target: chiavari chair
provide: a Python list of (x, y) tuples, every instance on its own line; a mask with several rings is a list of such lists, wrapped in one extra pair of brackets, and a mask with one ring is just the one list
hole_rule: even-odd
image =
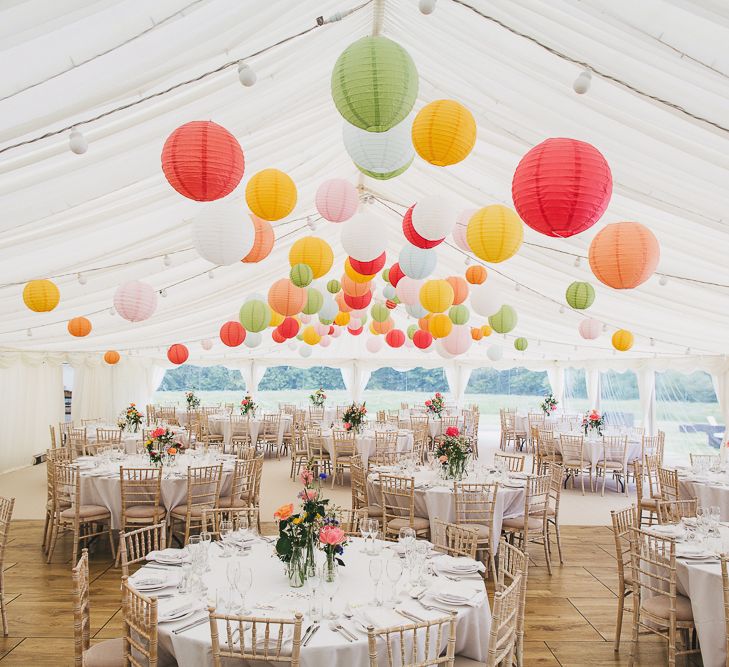
[[(302, 468), (306, 466), (309, 459), (309, 449), (307, 444), (306, 431), (306, 423), (304, 417), (299, 421), (299, 411), (295, 416), (293, 425), (292, 425), (294, 437), (291, 452), (291, 457), (290, 478), (294, 480)], [(301, 412), (302, 418), (305, 413)]]
[(75, 428), (75, 425), (73, 421), (69, 421), (67, 422), (59, 422), (58, 427), (58, 431), (61, 445), (67, 445), (67, 437), (69, 432)]
[(323, 422), (324, 418), (324, 407), (318, 407), (310, 406), (308, 410), (309, 410), (309, 421), (313, 424), (319, 425)]
[(338, 476), (344, 484), (344, 471), (351, 468), (351, 460), (353, 456), (357, 454), (354, 432), (341, 429), (334, 429), (332, 433), (332, 446), (331, 451), (332, 473), (332, 489)]
[(664, 501), (660, 499), (657, 503), (657, 515), (659, 524), (676, 524), (680, 522), (682, 518), (696, 517), (698, 508), (698, 500), (694, 498), (685, 500), (670, 500)]
[(277, 458), (280, 460), (281, 451), (280, 430), (280, 416), (277, 412), (273, 414), (264, 414), (259, 435), (259, 440), (263, 443), (264, 449), (264, 453), (276, 453)]
[(434, 518), (434, 524), (433, 547), (438, 551), (454, 557), (467, 557), (475, 560), (477, 555), (478, 539), (478, 530), (477, 526), (460, 525), (443, 521), (438, 518)]
[(690, 461), (691, 467), (699, 467), (704, 469), (708, 469), (720, 463), (720, 456), (711, 454), (698, 454), (690, 453)]
[(585, 460), (584, 453), (584, 437), (581, 435), (576, 435), (560, 434), (559, 439), (560, 448), (562, 455), (562, 462), (568, 479), (572, 478), (572, 483), (573, 489), (576, 476), (580, 477), (581, 488), (583, 496), (585, 491), (584, 482), (585, 473), (589, 475), (590, 485), (590, 490), (593, 491), (593, 485), (592, 466), (590, 462)]
[(561, 545), (561, 540), (559, 520), (559, 514), (562, 486), (562, 482), (564, 475), (564, 468), (560, 463), (547, 462), (545, 472), (550, 478), (550, 485), (549, 500), (547, 512), (547, 542), (551, 558), (551, 537), (550, 528), (554, 527), (556, 541), (560, 565), (564, 565), (564, 562)]
[(122, 439), (122, 433), (121, 429), (110, 429), (96, 428), (96, 445), (109, 445), (120, 446)]
[(234, 449), (238, 447), (247, 447), (251, 445), (250, 419), (249, 415), (232, 414), (229, 416), (231, 436), (231, 444)]
[[(288, 663), (293, 667), (300, 667), (301, 638), (303, 614), (296, 611), (293, 621), (290, 617), (286, 619), (267, 617), (243, 616), (216, 613), (215, 607), (208, 607), (212, 647), (213, 667), (222, 667), (222, 658), (235, 659), (243, 665), (252, 661), (270, 663)], [(219, 625), (222, 621), (224, 625), (224, 635), (222, 643), (219, 634)]]
[(503, 463), (509, 472), (523, 472), (524, 468), (525, 456), (517, 454), (511, 454), (496, 452), (494, 455), (494, 463), (500, 462)]
[(235, 448), (235, 455), (237, 459), (242, 459), (242, 460), (255, 458), (258, 455), (254, 446), (248, 446), (240, 445)]
[(166, 518), (166, 510), (161, 501), (161, 486), (162, 472), (161, 468), (119, 468), (121, 504), (121, 524), (120, 528), (122, 532), (142, 526), (164, 522)]
[(101, 418), (90, 418), (88, 419), (81, 419), (81, 423), (82, 427), (90, 426), (91, 425), (103, 423), (103, 419)]
[(385, 540), (394, 541), (398, 539), (400, 529), (404, 527), (412, 528), (416, 532), (416, 536), (427, 537), (430, 530), (430, 524), (429, 519), (415, 515), (414, 504), (414, 478), (378, 473), (378, 481), (382, 504), (383, 516), (383, 536)]
[(448, 428), (455, 427), (460, 429), (460, 418), (456, 415), (444, 415), (437, 421), (438, 427), (437, 432), (434, 438), (434, 444), (436, 445), (441, 442)]
[(517, 648), (519, 609), (522, 585), (521, 575), (517, 575), (508, 587), (494, 593), (492, 614), (488, 645), (488, 651), (485, 663), (486, 667), (496, 667), (500, 665), (512, 665)]
[(175, 534), (175, 525), (180, 522), (184, 524), (184, 530), (176, 532), (183, 535), (182, 545), (186, 545), (189, 540), (191, 528), (201, 525), (203, 510), (217, 507), (220, 493), (223, 464), (198, 467), (188, 467), (186, 502), (173, 508), (169, 514), (169, 543), (170, 545)]
[(455, 524), (463, 526), (471, 526), (477, 528), (477, 551), (480, 555), (480, 559), (486, 566), (486, 576), (490, 570), (496, 577), (495, 551), (496, 545), (492, 543), (494, 524), (494, 513), (499, 484), (477, 483), (470, 483), (454, 481), (453, 485), (455, 512)]
[(53, 425), (49, 425), (49, 430), (51, 445), (51, 449), (56, 449), (57, 446), (56, 433), (55, 427)]
[(74, 667), (124, 667), (128, 664), (124, 656), (124, 642), (122, 638), (106, 640), (100, 643), (90, 644), (90, 616), (88, 551), (85, 547), (80, 558), (72, 570), (74, 613)]
[(498, 576), (495, 587), (495, 592), (504, 592), (521, 576), (521, 580), (516, 627), (516, 637), (515, 644), (516, 662), (519, 667), (523, 664), (523, 642), (527, 587), (528, 567), (529, 562), (526, 554), (502, 538), (499, 545), (499, 559)]
[(369, 518), (380, 518), (383, 514), (381, 507), (371, 503), (368, 493), (366, 472), (364, 468), (361, 455), (357, 454), (351, 458), (350, 464), (351, 482), (351, 509), (354, 511), (366, 511)]
[(55, 512), (56, 495), (55, 490), (55, 464), (58, 462), (65, 463), (69, 463), (71, 459), (70, 449), (67, 447), (59, 447), (53, 450), (47, 450), (46, 455), (46, 471), (47, 495), (44, 525), (44, 532), (42, 546), (43, 552), (47, 555), (50, 540)]
[(251, 506), (253, 503), (256, 479), (257, 467), (263, 463), (263, 455), (250, 459), (237, 459), (234, 464), (233, 477), (232, 476), (230, 494), (226, 496), (220, 496), (217, 506), (223, 508), (231, 508)]
[(536, 457), (537, 464), (535, 470), (537, 474), (542, 474), (544, 466), (548, 463), (562, 463), (563, 458), (553, 431), (550, 427), (545, 426), (537, 428), (536, 441)]
[(317, 474), (322, 473), (330, 473), (332, 469), (332, 461), (330, 453), (326, 446), (325, 439), (321, 432), (321, 429), (317, 426), (309, 426), (304, 435), (307, 446), (308, 458), (312, 463), (313, 468)]
[(677, 470), (660, 467), (658, 469), (658, 476), (660, 488), (660, 500), (678, 500), (679, 496), (679, 483)]
[(67, 431), (65, 441), (66, 445), (70, 448), (73, 453), (73, 458), (86, 455), (88, 444), (86, 428), (74, 428)]
[(503, 452), (511, 445), (514, 450), (522, 449), (526, 433), (517, 429), (516, 422), (516, 414), (511, 412), (503, 411), (500, 414), (501, 431), (500, 436), (500, 448)]
[(611, 511), (612, 529), (615, 544), (618, 579), (618, 602), (616, 628), (614, 643), (614, 652), (619, 651), (621, 638), (625, 603), (626, 598), (633, 593), (633, 583), (630, 557), (630, 548), (631, 530), (635, 528), (638, 515), (636, 504), (622, 510)]
[(657, 433), (658, 437), (658, 444), (656, 454), (658, 458), (660, 465), (663, 465), (664, 456), (665, 440), (665, 432), (659, 429)]
[(246, 529), (256, 529), (260, 524), (260, 513), (258, 507), (249, 506), (248, 507), (204, 509), (202, 515), (202, 526), (200, 530), (210, 532), (213, 537), (220, 538), (220, 525), (222, 521), (231, 521), (233, 525), (233, 530)]
[(533, 437), (534, 428), (538, 429), (544, 427), (546, 423), (546, 416), (543, 412), (535, 413), (531, 412), (527, 414), (527, 446), (530, 451), (535, 451), (535, 441)]
[(627, 456), (627, 452), (628, 440), (626, 435), (604, 435), (602, 438), (602, 459), (596, 463), (596, 468), (597, 474), (603, 476), (601, 495), (604, 496), (606, 482), (608, 474), (612, 474), (616, 482), (616, 487), (621, 483), (623, 487), (623, 491), (627, 496), (628, 492), (627, 475), (628, 477)]
[(11, 498), (0, 497), (0, 616), (2, 623), (3, 635), (7, 637), (9, 632), (4, 594), (4, 555), (8, 540), (11, 519), (14, 507), (15, 499)]
[(199, 438), (203, 443), (206, 449), (211, 445), (220, 445), (224, 446), (224, 437), (223, 433), (213, 433), (212, 430), (208, 414), (201, 410), (199, 425)]
[[(675, 547), (675, 540), (662, 538), (637, 528), (632, 528), (630, 541), (633, 594), (633, 626), (631, 650), (629, 661), (630, 667), (634, 664), (640, 630), (648, 631), (663, 638), (668, 644), (668, 667), (675, 666), (677, 656), (701, 653), (699, 648), (690, 648), (690, 637), (695, 631), (693, 612), (690, 600), (677, 592), (677, 581)], [(684, 646), (680, 651), (677, 644), (679, 632), (683, 637)]]
[(417, 463), (422, 464), (426, 462), (428, 450), (428, 434), (427, 429), (420, 429), (413, 432), (413, 450)]
[(130, 667), (158, 667), (158, 601), (156, 597), (149, 598), (139, 593), (129, 585), (127, 576), (122, 577), (122, 602), (124, 634), (123, 643), (124, 664)]
[(392, 465), (393, 460), (397, 459), (398, 432), (394, 431), (375, 431), (375, 455), (368, 458), (368, 466), (379, 465)]
[(171, 425), (179, 425), (179, 422), (177, 414), (177, 407), (158, 407), (156, 411), (156, 419), (164, 422)]
[(654, 517), (657, 519), (657, 503), (659, 499), (644, 495), (645, 474), (645, 470), (644, 466), (641, 462), (636, 460), (633, 464), (637, 503), (637, 527), (641, 527), (644, 520), (648, 520), (648, 525), (652, 525)]
[(729, 662), (729, 554), (720, 554), (720, 563), (722, 578), (723, 596), (725, 623), (725, 628), (726, 642), (725, 649), (727, 657), (727, 662)]
[(164, 550), (166, 546), (166, 523), (151, 524), (132, 531), (120, 533), (120, 545), (119, 549), (121, 566), (123, 576), (129, 576), (129, 566), (135, 564), (146, 561), (146, 557), (151, 551)]

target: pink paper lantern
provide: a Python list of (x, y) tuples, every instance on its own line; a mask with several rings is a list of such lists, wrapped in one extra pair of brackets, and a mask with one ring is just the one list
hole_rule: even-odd
[(369, 338), (366, 343), (366, 350), (373, 354), (377, 354), (381, 350), (383, 346), (383, 342), (382, 338), (378, 336)]
[(331, 328), (333, 329), (329, 335), (333, 338), (337, 338), (341, 336), (342, 332), (342, 327), (336, 326)]
[(399, 300), (406, 305), (411, 305), (419, 302), (419, 294), (424, 281), (411, 278), (407, 276), (403, 276), (398, 282), (396, 289), (396, 293)]
[(322, 183), (317, 190), (315, 198), (315, 205), (320, 215), (330, 222), (341, 223), (351, 218), (357, 210), (359, 199), (356, 187), (344, 179), (331, 179)]
[(322, 347), (328, 347), (331, 343), (331, 337), (329, 336), (324, 336), (320, 339), (319, 344)]
[(157, 304), (157, 292), (149, 285), (140, 281), (131, 281), (121, 285), (116, 291), (114, 297), (114, 306), (119, 315), (126, 320), (133, 322), (139, 322), (148, 319), (155, 312)]
[(355, 317), (351, 317), (348, 326), (351, 328), (358, 329), (361, 325), (362, 327), (360, 318)]
[(319, 336), (329, 335), (329, 325), (322, 324), (321, 322), (318, 322), (313, 325), (314, 329)]
[(462, 250), (470, 253), (471, 251), (467, 241), (467, 231), (468, 223), (473, 215), (479, 209), (469, 209), (460, 213), (458, 217), (452, 234), (454, 242)]
[(443, 348), (449, 353), (453, 355), (458, 355), (463, 354), (468, 351), (472, 343), (472, 339), (469, 325), (454, 325), (450, 334), (443, 339)]
[(602, 331), (602, 324), (598, 321), (592, 318), (588, 318), (581, 321), (578, 327), (579, 332), (582, 338), (589, 340), (597, 339), (600, 335)]
[(209, 351), (213, 346), (213, 341), (209, 339), (205, 339), (201, 341), (201, 346), (204, 350)]

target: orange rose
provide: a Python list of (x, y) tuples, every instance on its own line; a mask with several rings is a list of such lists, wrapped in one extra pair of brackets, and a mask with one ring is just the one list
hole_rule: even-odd
[(177, 448), (173, 447), (170, 447), (167, 451), (168, 454), (171, 455), (176, 455), (178, 452)]
[(292, 516), (294, 511), (294, 507), (293, 503), (289, 503), (278, 508), (274, 514), (274, 519), (281, 521), (285, 520)]

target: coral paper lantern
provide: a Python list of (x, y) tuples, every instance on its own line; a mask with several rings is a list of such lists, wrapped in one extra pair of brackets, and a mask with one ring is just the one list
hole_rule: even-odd
[[(354, 309), (346, 302), (344, 297), (348, 295), (344, 292), (340, 292), (339, 294), (335, 295), (334, 300), (338, 307), (338, 312), (348, 312)], [(333, 320), (337, 313), (334, 313), (333, 317), (327, 318)]]
[(516, 254), (523, 241), (523, 223), (512, 209), (502, 205), (490, 205), (480, 209), (473, 215), (468, 224), (467, 231), (467, 242), (472, 251), (476, 256), (485, 261), (495, 263), (503, 262)]
[(405, 275), (397, 261), (388, 271), (388, 279), (390, 283), (393, 287), (397, 287), (399, 280), (405, 276)]
[(363, 276), (367, 276), (371, 277), (378, 273), (383, 268), (386, 261), (386, 252), (384, 252), (372, 261), (361, 261), (349, 256), (348, 260), (352, 269), (359, 274)]
[(568, 305), (574, 309), (581, 310), (587, 309), (594, 303), (595, 297), (595, 291), (591, 284), (586, 282), (575, 281), (569, 285), (566, 291), (565, 298)]
[(302, 311), (307, 299), (307, 293), (305, 289), (295, 286), (289, 279), (283, 278), (273, 283), (270, 288), (268, 294), (268, 303), (272, 310), (284, 316), (292, 316)]
[(322, 183), (317, 190), (315, 197), (315, 203), (317, 210), (322, 217), (330, 222), (341, 223), (352, 217), (356, 211), (359, 203), (359, 197), (356, 187), (348, 181), (343, 179), (331, 179)]
[(393, 348), (398, 348), (402, 346), (405, 342), (406, 336), (401, 330), (397, 329), (393, 329), (386, 334), (385, 340), (388, 345)]
[(277, 169), (268, 168), (258, 172), (248, 182), (245, 193), (247, 203), (253, 213), (264, 220), (275, 221), (282, 219), (292, 212), (297, 202), (297, 191), (293, 180), (285, 173)]
[(250, 333), (256, 333), (264, 330), (269, 324), (271, 317), (271, 311), (267, 304), (257, 299), (253, 299), (244, 303), (239, 312), (239, 319), (244, 328)]
[(474, 147), (476, 139), (476, 122), (471, 112), (457, 101), (444, 99), (431, 102), (419, 111), (412, 124), (412, 139), (415, 149), (422, 159), (436, 166), (447, 166), (455, 164), (466, 158)]
[(237, 203), (230, 200), (225, 200), (207, 204), (194, 218), (192, 224), (193, 245), (200, 256), (210, 262), (217, 265), (230, 265), (238, 262), (249, 254), (253, 248), (256, 234), (254, 225), (243, 213)]
[(478, 285), (483, 284), (486, 280), (487, 276), (487, 272), (485, 268), (479, 265), (475, 265), (468, 267), (465, 273), (465, 277), (468, 283), (474, 285)]
[(110, 350), (105, 352), (103, 358), (105, 362), (109, 365), (113, 365), (117, 364), (120, 360), (120, 353), (114, 350)]
[(23, 300), (26, 306), (31, 310), (35, 312), (48, 312), (53, 310), (58, 304), (60, 300), (60, 292), (57, 286), (50, 280), (42, 279), (44, 280), (32, 280), (25, 285), (23, 291)]
[(417, 348), (424, 350), (429, 348), (433, 341), (433, 337), (428, 331), (418, 330), (414, 332), (412, 339)]
[(246, 336), (246, 332), (243, 326), (238, 322), (232, 321), (228, 321), (221, 326), (219, 334), (222, 342), (229, 347), (236, 347), (241, 345), (244, 341)]
[(454, 305), (462, 304), (468, 297), (469, 293), (469, 288), (467, 282), (459, 276), (451, 276), (445, 279), (452, 286), (454, 293)]
[(420, 235), (414, 228), (412, 220), (412, 215), (415, 205), (412, 205), (406, 212), (403, 217), (402, 227), (404, 235), (408, 242), (417, 248), (426, 249), (433, 248), (435, 247), (444, 241), (444, 237), (434, 240), (429, 240)]
[(343, 292), (343, 301), (349, 309), (357, 310), (368, 307), (371, 302), (373, 295), (370, 290), (361, 296), (353, 296)]
[(615, 289), (630, 289), (641, 285), (655, 272), (660, 256), (660, 249), (658, 241), (652, 232), (642, 224), (635, 222), (619, 222), (607, 225), (594, 237), (589, 249), (589, 260), (591, 269), (596, 278), (606, 285)]
[(599, 321), (592, 318), (587, 318), (579, 323), (578, 330), (582, 338), (588, 340), (593, 340), (598, 338), (602, 331), (602, 325)]
[(378, 259), (385, 251), (388, 235), (387, 225), (383, 219), (370, 213), (359, 213), (341, 225), (341, 242), (342, 246), (349, 256), (362, 262), (368, 262)]
[(427, 310), (432, 313), (442, 313), (453, 305), (454, 295), (453, 289), (449, 283), (445, 280), (429, 280), (424, 283), (420, 291), (420, 304)]
[(192, 121), (179, 127), (169, 136), (164, 145), (161, 157), (162, 169), (167, 180), (177, 192), (190, 199), (198, 201), (213, 201), (226, 196), (235, 189), (243, 177), (245, 161), (242, 149), (233, 135), (220, 125), (210, 121)]
[(588, 143), (568, 138), (551, 138), (541, 143), (530, 150), (519, 163), (514, 174), (512, 184), (512, 197), (518, 214), (527, 225), (545, 235), (555, 237), (569, 237), (586, 230), (596, 223), (604, 213), (609, 203), (612, 191), (612, 178), (609, 166), (602, 154), (593, 146)]
[(343, 292), (351, 296), (362, 296), (371, 290), (371, 282), (356, 282), (344, 274), (341, 281), (341, 288)]
[(149, 285), (140, 281), (130, 281), (119, 286), (115, 292), (113, 301), (114, 307), (119, 315), (126, 320), (133, 322), (138, 322), (146, 320), (155, 312), (157, 305), (157, 292)]
[(392, 319), (388, 317), (389, 318), (383, 321), (378, 321), (374, 320), (371, 324), (371, 329), (374, 333), (384, 335), (391, 331), (394, 327), (394, 323)]
[(257, 263), (267, 258), (273, 249), (275, 238), (272, 226), (269, 222), (251, 214), (254, 230), (254, 238), (253, 245), (250, 251), (241, 261), (245, 263)]
[(495, 332), (503, 334), (508, 333), (516, 327), (518, 320), (516, 311), (510, 305), (503, 305), (497, 312), (489, 317), (489, 324)]
[(281, 344), (281, 343), (285, 342), (286, 338), (281, 332), (279, 328), (278, 327), (272, 331), (271, 336), (272, 340), (277, 343)]
[(68, 332), (75, 337), (85, 337), (91, 332), (92, 328), (91, 322), (85, 317), (77, 317), (70, 320), (67, 325)]
[(634, 337), (631, 331), (620, 329), (612, 335), (612, 344), (615, 349), (622, 352), (630, 350), (634, 343)]
[(319, 278), (327, 274), (332, 266), (334, 259), (333, 251), (330, 245), (321, 238), (313, 236), (307, 236), (299, 239), (292, 245), (289, 254), (289, 262), (292, 267), (298, 264), (305, 264), (311, 267), (314, 279)]
[(333, 69), (331, 79), (331, 91), (333, 100), (338, 111), (349, 123), (369, 132), (384, 132), (404, 120), (413, 108), (418, 92), (418, 73), (412, 58), (402, 46), (384, 36), (366, 36), (349, 45), (338, 58)]
[(182, 344), (174, 344), (168, 348), (167, 354), (168, 360), (172, 363), (178, 365), (184, 364), (187, 360), (189, 356), (188, 348)]
[(433, 337), (438, 339), (443, 338), (449, 335), (453, 328), (453, 322), (447, 315), (438, 313), (432, 316), (428, 322), (428, 331)]

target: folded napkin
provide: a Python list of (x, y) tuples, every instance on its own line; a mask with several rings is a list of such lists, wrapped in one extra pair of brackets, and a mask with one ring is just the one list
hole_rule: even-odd
[(167, 578), (165, 574), (161, 572), (155, 572), (143, 569), (138, 571), (128, 579), (136, 587), (144, 587), (161, 585), (167, 581)]
[(666, 537), (681, 537), (684, 533), (684, 529), (681, 525), (675, 524), (668, 524), (664, 525), (661, 525), (645, 527), (644, 530)]
[(442, 602), (450, 605), (459, 606), (466, 605), (476, 607), (480, 606), (483, 602), (486, 596), (484, 585), (479, 582), (442, 580), (436, 580), (428, 593), (437, 603)]
[(398, 614), (393, 609), (386, 607), (380, 607), (368, 606), (360, 609), (357, 614), (356, 617), (365, 632), (370, 624), (375, 628), (386, 628), (408, 624), (408, 621)]
[(448, 555), (441, 555), (434, 563), (439, 570), (450, 573), (464, 573), (482, 572), (486, 569), (483, 563), (467, 557), (455, 557)]
[(181, 562), (186, 559), (186, 554), (183, 549), (167, 548), (163, 550), (153, 550), (146, 555), (146, 560), (150, 561), (169, 562)]
[(184, 616), (193, 609), (193, 602), (188, 599), (173, 599), (167, 600), (160, 600), (158, 604), (158, 622), (166, 622), (176, 620)]

